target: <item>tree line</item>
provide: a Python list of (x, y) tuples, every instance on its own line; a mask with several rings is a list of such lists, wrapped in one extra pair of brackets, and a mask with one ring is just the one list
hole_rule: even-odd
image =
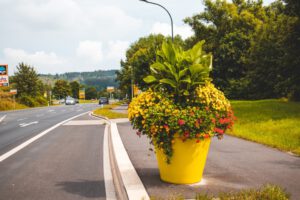
[[(278, 0), (264, 7), (262, 0), (233, 0), (229, 2), (222, 0), (204, 0), (205, 10), (191, 17), (184, 18), (184, 23), (190, 25), (195, 34), (184, 41), (179, 36), (175, 36), (174, 43), (184, 49), (188, 49), (201, 40), (205, 40), (203, 47), (204, 51), (213, 53), (213, 69), (211, 74), (214, 84), (222, 90), (230, 99), (261, 99), (287, 97), (293, 100), (300, 100), (300, 19), (299, 15), (300, 7), (300, 1), (294, 0)], [(117, 74), (117, 79), (120, 83), (120, 88), (123, 92), (128, 94), (131, 89), (130, 85), (133, 76), (133, 82), (143, 89), (148, 87), (142, 79), (150, 73), (149, 66), (156, 61), (155, 52), (161, 48), (162, 41), (171, 39), (162, 35), (149, 35), (151, 36), (141, 38), (130, 46), (126, 53), (126, 59), (121, 62), (121, 69)]]
[(49, 102), (51, 105), (50, 99), (65, 99), (68, 95), (79, 100), (79, 90), (85, 88), (85, 99), (96, 99), (100, 96), (108, 96), (108, 94), (105, 90), (101, 91), (97, 91), (96, 87), (92, 86), (83, 85), (76, 81), (69, 82), (62, 79), (56, 80), (52, 86), (50, 83), (44, 82), (40, 80), (38, 74), (33, 67), (24, 63), (20, 63), (17, 67), (17, 71), (14, 75), (10, 77), (10, 87), (16, 89), (17, 89), (17, 99), (19, 103), (26, 105), (30, 107), (43, 106), (47, 105)]

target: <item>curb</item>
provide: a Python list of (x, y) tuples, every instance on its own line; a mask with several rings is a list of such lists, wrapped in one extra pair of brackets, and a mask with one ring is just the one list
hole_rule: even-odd
[(114, 185), (115, 187), (117, 199), (126, 200), (148, 200), (150, 199), (148, 194), (130, 159), (124, 146), (120, 136), (118, 130), (116, 123), (103, 116), (94, 115), (91, 111), (92, 116), (104, 119), (108, 121), (109, 125), (108, 143), (109, 149), (109, 155)]

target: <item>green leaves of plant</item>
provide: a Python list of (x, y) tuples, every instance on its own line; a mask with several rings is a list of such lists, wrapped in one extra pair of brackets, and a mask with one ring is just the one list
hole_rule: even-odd
[(162, 89), (170, 94), (173, 94), (179, 98), (181, 97), (185, 98), (193, 93), (193, 91), (198, 85), (203, 84), (209, 79), (209, 72), (211, 71), (212, 59), (212, 55), (206, 54), (202, 51), (202, 46), (204, 43), (204, 41), (200, 41), (191, 50), (184, 51), (179, 47), (169, 42), (163, 42), (161, 50), (157, 51), (157, 58), (155, 63), (150, 66), (151, 73), (152, 74), (143, 79), (146, 83), (150, 83), (156, 89)]

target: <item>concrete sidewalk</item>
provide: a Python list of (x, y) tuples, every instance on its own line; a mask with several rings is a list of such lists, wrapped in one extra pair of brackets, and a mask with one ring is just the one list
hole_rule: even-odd
[(126, 150), (132, 163), (146, 190), (150, 197), (160, 197), (165, 198), (173, 196), (182, 196), (186, 199), (190, 199), (195, 198), (196, 194), (217, 194), (221, 192), (237, 191), (241, 189), (256, 188), (268, 183), (279, 185), (287, 190), (291, 195), (292, 199), (300, 199), (300, 158), (288, 154), (265, 146), (226, 135), (224, 139), (219, 142), (215, 137), (212, 141), (202, 181), (198, 184), (190, 185), (180, 185), (165, 183), (160, 180), (156, 158), (154, 152), (149, 150), (150, 147), (148, 139), (144, 136), (140, 138), (136, 135), (129, 122), (117, 124), (118, 130)]

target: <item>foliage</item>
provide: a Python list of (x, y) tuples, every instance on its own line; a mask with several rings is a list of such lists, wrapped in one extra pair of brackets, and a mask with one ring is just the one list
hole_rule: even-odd
[[(121, 70), (117, 72), (117, 76), (116, 80), (119, 81), (120, 88), (124, 94), (131, 94), (131, 81), (137, 85), (141, 90), (149, 87), (142, 79), (150, 73), (150, 65), (155, 62), (156, 55), (156, 51), (161, 48), (162, 43), (166, 40), (170, 40), (170, 38), (166, 38), (160, 34), (158, 35), (148, 35), (150, 36), (140, 38), (137, 42), (133, 43), (126, 52), (126, 60), (121, 62)], [(177, 35), (174, 39), (174, 43), (182, 46), (184, 41)]]
[(174, 137), (179, 137), (184, 141), (190, 139), (194, 139), (197, 143), (206, 138), (217, 136), (221, 138), (225, 131), (232, 126), (234, 118), (229, 102), (224, 96), (223, 93), (215, 88), (212, 83), (206, 81), (206, 84), (197, 88), (193, 98), (187, 98), (184, 106), (175, 102), (173, 95), (159, 92), (155, 92), (150, 89), (142, 93), (130, 103), (128, 110), (129, 118), (132, 123), (134, 128), (138, 129), (137, 135), (143, 134), (150, 138), (152, 143), (156, 145), (158, 148), (162, 148), (167, 157), (167, 161), (169, 164), (173, 153), (172, 146), (174, 142)]
[(298, 11), (296, 11), (299, 6), (299, 1), (289, 0), (285, 0), (287, 4), (283, 4), (280, 0), (274, 2), (268, 6), (264, 6), (261, 0), (253, 1), (240, 0), (231, 2), (220, 0), (204, 0), (205, 7), (205, 11), (188, 18), (184, 21), (191, 26), (196, 34), (186, 41), (189, 47), (201, 40), (205, 39), (206, 43), (204, 49), (214, 54), (214, 68), (212, 72), (212, 76), (214, 83), (224, 91), (230, 98), (239, 99), (253, 99), (285, 97), (290, 96), (295, 99), (300, 99), (300, 79), (298, 75), (300, 72), (300, 59), (299, 55), (300, 51), (300, 24)]
[(53, 90), (53, 94), (56, 98), (60, 99), (62, 98), (66, 98), (67, 96), (71, 94), (71, 90), (70, 86), (68, 82), (64, 80), (57, 80), (55, 83)]
[(145, 78), (144, 77), (145, 82), (150, 83), (156, 88), (167, 93), (175, 95), (175, 102), (184, 102), (187, 97), (189, 98), (193, 96), (193, 92), (200, 84), (204, 84), (209, 78), (209, 74), (211, 67), (211, 63), (212, 55), (206, 54), (202, 51), (202, 45), (204, 42), (203, 40), (195, 45), (191, 50), (184, 51), (179, 47), (169, 42), (163, 42), (161, 50), (157, 50), (157, 55), (156, 62), (150, 66), (151, 74)]
[(20, 103), (25, 105), (29, 107), (34, 107), (38, 106), (38, 105), (34, 98), (28, 95), (23, 94), (23, 95), (18, 98), (18, 100)]
[(6, 88), (5, 87), (3, 91), (1, 87), (0, 92), (0, 110), (2, 111), (6, 110), (21, 109), (27, 108), (26, 106), (18, 103), (19, 102), (14, 102), (13, 99), (12, 95), (5, 90), (9, 90)]
[(28, 95), (32, 97), (34, 97), (41, 94), (40, 92), (41, 92), (42, 83), (38, 81), (38, 76), (36, 72), (33, 67), (30, 67), (30, 66), (23, 63), (20, 63), (17, 67), (17, 71), (13, 79), (14, 82), (18, 91), (18, 92), (17, 96)]
[(91, 86), (96, 87), (97, 91), (101, 90), (106, 89), (107, 86), (111, 86), (118, 87), (118, 83), (115, 80), (116, 76), (115, 74), (117, 70), (96, 70), (98, 71), (88, 72), (68, 72), (66, 73), (53, 75), (49, 74), (40, 74), (39, 76), (44, 82), (48, 82), (48, 81), (53, 85), (58, 80), (65, 80), (70, 82), (77, 81), (79, 84), (88, 86), (93, 87)]
[(97, 91), (95, 87), (88, 87), (87, 89), (86, 87), (85, 93), (86, 99), (96, 99), (97, 97)]
[(236, 115), (239, 118), (235, 124), (233, 131), (229, 131), (228, 134), (264, 144), (273, 147), (286, 151), (292, 152), (300, 156), (300, 129), (299, 125), (300, 117), (300, 103), (292, 102), (287, 102), (280, 100), (260, 100), (258, 101), (232, 101), (231, 103)]
[(72, 97), (78, 99), (79, 98), (79, 94), (80, 84), (76, 81), (72, 81), (71, 83), (70, 81), (71, 93)]

